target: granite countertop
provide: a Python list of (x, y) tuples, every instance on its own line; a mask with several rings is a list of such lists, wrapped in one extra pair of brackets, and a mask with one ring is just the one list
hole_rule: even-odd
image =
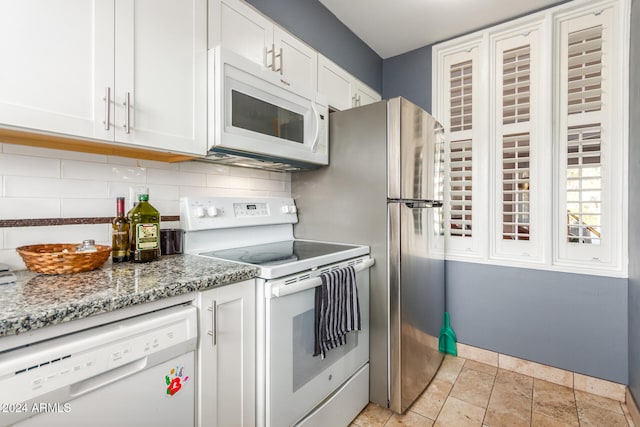
[(258, 272), (257, 268), (241, 264), (214, 260), (193, 255), (169, 255), (149, 263), (131, 263), (113, 264), (109, 262), (100, 268), (89, 272), (59, 275), (43, 275), (28, 271), (15, 272), (18, 278), (16, 283), (0, 286), (0, 337), (18, 334), (52, 325), (59, 324), (148, 302), (254, 278)]

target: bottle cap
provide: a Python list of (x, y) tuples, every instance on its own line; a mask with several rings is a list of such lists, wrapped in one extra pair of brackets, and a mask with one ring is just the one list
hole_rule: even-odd
[(148, 201), (149, 199), (149, 195), (147, 194), (139, 194), (138, 196), (138, 200), (141, 201)]

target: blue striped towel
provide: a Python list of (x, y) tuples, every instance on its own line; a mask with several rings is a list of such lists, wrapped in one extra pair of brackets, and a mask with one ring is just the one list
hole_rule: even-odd
[(344, 268), (321, 274), (322, 285), (315, 287), (315, 329), (314, 356), (320, 355), (324, 359), (328, 350), (338, 347), (346, 343), (346, 334), (351, 331), (361, 330), (360, 310), (354, 269), (351, 265)]

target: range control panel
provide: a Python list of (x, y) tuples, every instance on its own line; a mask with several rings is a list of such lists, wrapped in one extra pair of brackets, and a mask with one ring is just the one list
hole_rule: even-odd
[(180, 199), (180, 225), (184, 230), (189, 231), (279, 224), (292, 224), (297, 223), (297, 208), (292, 198), (265, 197), (246, 198), (230, 197), (186, 197)]

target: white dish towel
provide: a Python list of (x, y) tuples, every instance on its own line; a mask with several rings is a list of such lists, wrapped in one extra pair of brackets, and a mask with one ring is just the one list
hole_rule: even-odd
[(315, 341), (314, 356), (320, 355), (324, 360), (327, 351), (345, 344), (347, 332), (361, 330), (360, 311), (355, 274), (355, 269), (351, 266), (339, 269), (321, 274), (322, 285), (315, 287)]

